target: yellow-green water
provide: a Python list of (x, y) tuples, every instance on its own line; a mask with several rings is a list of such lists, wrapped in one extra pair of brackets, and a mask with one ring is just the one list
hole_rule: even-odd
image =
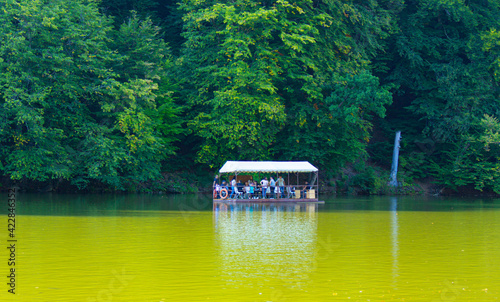
[[(213, 207), (209, 196), (119, 196), (29, 195), (17, 196), (16, 239), (16, 295), (7, 293), (8, 258), (7, 249), (2, 253), (0, 301), (495, 301), (500, 299), (500, 200), (468, 200), (378, 197), (368, 198), (326, 198), (326, 205), (281, 205), (275, 206), (249, 205)], [(6, 247), (8, 237), (6, 229), (0, 236)]]

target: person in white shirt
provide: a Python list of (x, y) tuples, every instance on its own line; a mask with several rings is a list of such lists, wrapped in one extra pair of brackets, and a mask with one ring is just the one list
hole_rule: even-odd
[(231, 193), (230, 198), (233, 198), (233, 196), (236, 196), (236, 177), (234, 177), (231, 182), (231, 188), (232, 192)]
[(267, 191), (268, 183), (267, 177), (264, 177), (261, 181), (260, 183), (262, 191), (262, 196), (265, 200)]

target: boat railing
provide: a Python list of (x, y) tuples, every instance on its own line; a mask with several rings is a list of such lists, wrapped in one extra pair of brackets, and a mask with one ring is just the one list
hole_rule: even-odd
[(297, 185), (275, 186), (272, 192), (271, 187), (267, 187), (265, 196), (262, 192), (262, 186), (235, 186), (235, 192), (232, 192), (231, 186), (227, 186), (215, 185), (213, 188), (213, 199), (246, 199), (244, 200), (260, 199), (318, 199), (318, 185)]

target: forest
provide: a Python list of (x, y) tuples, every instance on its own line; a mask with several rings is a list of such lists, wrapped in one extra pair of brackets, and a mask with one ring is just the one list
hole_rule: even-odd
[(387, 191), (395, 131), (402, 131), (398, 178), (401, 188), (410, 191), (429, 183), (436, 191), (500, 193), (500, 0), (276, 0), (234, 0), (230, 1), (192, 0), (167, 1), (137, 0), (0, 0), (0, 190), (14, 184), (31, 190), (98, 192), (190, 192), (211, 184), (214, 175), (226, 160), (306, 160), (320, 168), (322, 184), (340, 193), (382, 194)]

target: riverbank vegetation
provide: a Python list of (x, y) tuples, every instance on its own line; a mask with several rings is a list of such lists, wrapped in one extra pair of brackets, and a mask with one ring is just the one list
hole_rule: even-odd
[(425, 191), (442, 192), (479, 191), (500, 194), (500, 1), (388, 0), (358, 1), (262, 1), (244, 0), (226, 1), (80, 0), (0, 0), (0, 172), (4, 188), (15, 183), (31, 190), (52, 191), (150, 191), (186, 192), (210, 185), (213, 173), (227, 160), (307, 160), (320, 168), (323, 185), (339, 193), (385, 194), (391, 191), (387, 186), (395, 131), (402, 130), (399, 175), (401, 193)]

